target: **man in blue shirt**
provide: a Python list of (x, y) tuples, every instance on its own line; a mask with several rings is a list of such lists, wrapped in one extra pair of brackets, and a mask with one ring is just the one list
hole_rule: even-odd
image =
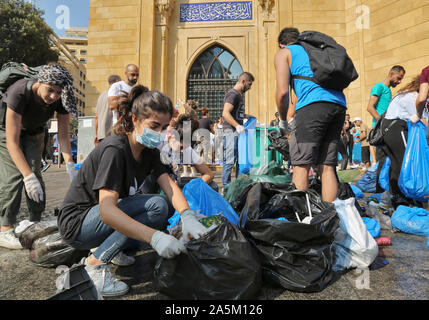
[(305, 190), (309, 188), (308, 174), (312, 165), (318, 166), (322, 184), (322, 200), (332, 202), (336, 199), (338, 190), (338, 183), (335, 169), (338, 162), (338, 147), (341, 131), (344, 125), (346, 110), (346, 101), (343, 92), (325, 88), (309, 80), (293, 79), (293, 90), (297, 98), (295, 114), (292, 118), (293, 110), (289, 110), (289, 87), (292, 75), (313, 77), (313, 72), (310, 66), (309, 56), (303, 47), (295, 43), (299, 35), (299, 31), (295, 28), (285, 28), (279, 34), (278, 41), (280, 49), (275, 56), (276, 84), (276, 102), (280, 117), (280, 127), (287, 129), (290, 133), (290, 148), (291, 162), (294, 167), (293, 182), (298, 190)]

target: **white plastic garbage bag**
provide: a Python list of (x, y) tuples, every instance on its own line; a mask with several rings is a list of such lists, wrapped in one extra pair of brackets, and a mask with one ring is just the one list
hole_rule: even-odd
[(355, 198), (348, 198), (350, 199), (342, 200), (336, 199), (334, 203), (337, 213), (340, 219), (340, 226), (334, 234), (335, 239), (333, 244), (335, 252), (333, 270), (336, 271), (352, 268), (364, 268), (370, 266), (377, 256), (378, 254), (378, 245), (368, 231), (354, 204)]

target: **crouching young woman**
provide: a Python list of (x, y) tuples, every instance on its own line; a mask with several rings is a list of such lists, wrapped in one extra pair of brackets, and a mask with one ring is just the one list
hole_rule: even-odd
[[(172, 102), (165, 94), (155, 91), (149, 91), (145, 86), (135, 86), (128, 95), (121, 96), (119, 100), (119, 120), (114, 129), (114, 134), (104, 139), (90, 154), (84, 162), (66, 195), (58, 216), (58, 224), (63, 239), (76, 249), (86, 249), (97, 248), (88, 258), (84, 259), (85, 268), (102, 296), (117, 296), (125, 294), (129, 289), (127, 284), (114, 278), (107, 267), (108, 263), (122, 250), (136, 240), (149, 243), (160, 256), (170, 258), (185, 251), (185, 247), (175, 238), (159, 230), (164, 230), (167, 224), (168, 212), (168, 199), (182, 216), (182, 227), (184, 236), (190, 235), (196, 239), (205, 233), (206, 229), (195, 217), (180, 189), (167, 173), (167, 168), (162, 164), (157, 147), (163, 139), (161, 133), (169, 125), (173, 112)], [(154, 175), (158, 183), (167, 196), (138, 193), (139, 189), (148, 174)]]

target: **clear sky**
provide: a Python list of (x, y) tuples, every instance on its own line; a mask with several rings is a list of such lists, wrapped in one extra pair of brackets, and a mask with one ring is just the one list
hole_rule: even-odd
[[(88, 27), (89, 15), (89, 0), (40, 0), (40, 7), (45, 13), (43, 17), (49, 26), (54, 30), (57, 35), (62, 36), (65, 34), (65, 27)], [(37, 0), (27, 0), (32, 2), (37, 4)]]

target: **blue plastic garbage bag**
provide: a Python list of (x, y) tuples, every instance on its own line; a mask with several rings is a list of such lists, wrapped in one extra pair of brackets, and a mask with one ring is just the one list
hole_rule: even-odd
[(378, 162), (376, 165), (372, 167), (367, 169), (366, 173), (361, 177), (361, 179), (356, 182), (356, 187), (357, 187), (363, 191), (363, 192), (372, 193), (376, 192), (376, 188), (377, 172)]
[[(222, 212), (222, 214), (228, 221), (237, 226), (239, 221), (239, 217), (228, 202), (218, 193), (216, 192), (200, 178), (194, 179), (185, 185), (182, 191), (191, 209), (195, 211), (200, 210), (200, 214), (207, 216), (211, 216), (216, 215)], [(180, 220), (180, 215), (178, 211), (175, 211), (174, 215), (168, 220), (169, 224), (168, 229), (178, 224)]]
[(368, 231), (374, 239), (375, 238), (380, 236), (381, 228), (381, 227), (378, 221), (374, 218), (363, 217), (362, 219), (365, 224)]
[(350, 184), (350, 186), (353, 192), (354, 192), (357, 199), (363, 199), (364, 197), (364, 193), (359, 188), (352, 184)]
[(389, 157), (386, 157), (385, 161), (382, 168), (380, 172), (379, 181), (378, 181), (380, 186), (386, 191), (389, 191), (389, 174), (391, 165), (391, 161)]
[(429, 211), (422, 208), (414, 207), (409, 207), (400, 205), (392, 215), (391, 219), (392, 227), (398, 229), (403, 232), (416, 235), (429, 237)]
[(255, 130), (257, 122), (257, 118), (251, 118), (243, 125), (246, 131), (239, 135), (238, 144), (239, 171), (239, 174), (248, 174), (252, 168), (253, 160), (253, 148), (255, 144), (254, 140), (256, 139)]
[(408, 121), (408, 138), (398, 183), (400, 189), (404, 195), (412, 199), (425, 202), (429, 201), (429, 147), (426, 140), (426, 126), (420, 121), (414, 124)]

